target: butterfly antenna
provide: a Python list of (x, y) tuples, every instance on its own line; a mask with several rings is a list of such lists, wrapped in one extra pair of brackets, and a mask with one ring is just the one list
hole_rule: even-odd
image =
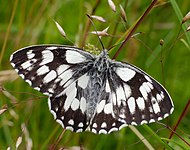
[(93, 27), (94, 28), (99, 41), (104, 51), (104, 49), (105, 49), (103, 44), (99, 36), (96, 28), (90, 16), (91, 15), (86, 14), (90, 21)]

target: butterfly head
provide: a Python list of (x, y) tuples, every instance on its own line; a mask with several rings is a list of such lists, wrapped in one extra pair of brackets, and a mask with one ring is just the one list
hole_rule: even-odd
[(107, 71), (107, 69), (109, 65), (109, 60), (108, 62), (109, 58), (108, 53), (106, 49), (105, 49), (100, 53), (99, 57), (98, 55), (95, 61), (94, 66), (95, 67), (96, 67), (99, 72), (104, 72), (106, 69)]
[(108, 59), (109, 55), (108, 57), (108, 51), (106, 49), (102, 50), (102, 52), (98, 55), (97, 59), (101, 60), (105, 60)]

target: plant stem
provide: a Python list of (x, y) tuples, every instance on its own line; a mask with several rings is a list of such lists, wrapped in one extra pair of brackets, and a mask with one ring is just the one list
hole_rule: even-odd
[(140, 18), (134, 26), (130, 32), (129, 32), (124, 41), (119, 48), (115, 54), (112, 59), (115, 59), (118, 55), (122, 49), (125, 45), (126, 43), (131, 37), (137, 28), (148, 14), (156, 3), (157, 1), (158, 0), (153, 0), (152, 2), (141, 17)]

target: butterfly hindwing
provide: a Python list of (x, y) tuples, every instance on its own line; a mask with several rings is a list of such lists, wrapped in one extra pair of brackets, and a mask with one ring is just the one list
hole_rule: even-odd
[(57, 95), (50, 97), (48, 102), (50, 110), (57, 122), (61, 124), (63, 128), (65, 128), (76, 132), (80, 132), (85, 131), (87, 127), (89, 124), (89, 119), (87, 119), (87, 104), (89, 100), (88, 99), (88, 93), (89, 91), (87, 87), (90, 82), (91, 82), (88, 73), (85, 73), (85, 74), (76, 79), (76, 80), (69, 85), (58, 95)]
[(107, 86), (109, 86), (108, 79), (106, 79), (104, 85), (103, 83), (104, 87), (103, 87), (104, 89), (102, 93), (101, 92), (100, 100), (97, 104), (95, 112), (93, 117), (90, 123), (90, 125), (89, 130), (93, 132), (94, 133), (99, 133), (97, 134), (103, 133), (105, 134), (110, 133), (114, 131), (120, 130), (123, 127), (128, 125), (123, 123), (119, 121), (115, 116), (113, 108), (113, 101), (114, 95), (113, 91), (111, 91), (110, 87)]

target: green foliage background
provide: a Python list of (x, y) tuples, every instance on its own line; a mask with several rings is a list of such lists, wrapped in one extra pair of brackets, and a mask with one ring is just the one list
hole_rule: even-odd
[[(40, 93), (34, 90), (15, 74), (10, 65), (9, 60), (11, 53), (20, 48), (30, 45), (54, 43), (68, 45), (74, 45), (62, 37), (56, 27), (52, 19), (56, 20), (64, 29), (67, 35), (75, 44), (81, 47), (84, 33), (88, 19), (85, 14), (90, 14), (97, 1), (91, 0), (64, 0), (36, 0), (32, 1), (18, 0), (12, 0), (6, 1), (0, 0), (0, 53), (1, 57), (0, 62), (0, 84), (5, 90), (0, 92), (0, 109), (8, 105), (8, 110), (0, 115), (0, 149), (5, 149), (10, 147), (15, 150), (18, 137), (24, 137), (18, 149), (26, 149), (28, 138), (20, 126), (24, 123), (28, 131), (29, 136), (32, 141), (32, 149), (49, 149), (54, 147), (56, 149), (75, 146), (80, 146), (83, 148), (100, 150), (98, 149), (149, 149), (137, 136), (131, 128), (125, 128), (118, 132), (115, 132), (109, 135), (96, 135), (88, 132), (76, 134), (69, 131), (64, 131), (54, 120), (48, 109), (47, 102), (47, 98)], [(174, 113), (169, 117), (161, 122), (173, 127), (184, 109), (190, 97), (190, 34), (185, 32), (188, 23), (185, 23), (182, 28), (181, 21), (183, 16), (189, 11), (190, 1), (186, 0), (168, 0), (170, 1), (160, 0), (158, 4), (145, 18), (136, 31), (142, 33), (129, 40), (116, 60), (127, 61), (137, 66), (145, 71), (164, 85), (173, 99), (175, 106)], [(114, 1), (117, 8), (117, 12), (113, 12), (110, 8), (106, 0), (102, 0), (97, 6), (95, 14), (103, 17), (107, 20), (106, 24), (93, 20), (97, 30), (102, 30), (109, 26), (108, 33), (116, 35), (102, 38), (104, 46), (108, 48), (116, 43), (123, 36), (127, 29), (131, 28), (149, 5), (151, 1), (132, 0), (124, 1), (120, 0)], [(157, 123), (135, 127), (147, 140), (154, 149), (163, 149), (164, 147), (168, 149), (187, 149), (188, 145), (175, 135), (169, 141), (170, 130)], [(189, 107), (186, 114), (183, 118), (178, 127), (177, 132), (183, 139), (190, 143), (189, 137), (190, 133), (190, 120)], [(100, 49), (102, 48), (95, 35), (88, 34), (85, 43), (91, 43)], [(119, 4), (124, 7), (127, 15), (127, 23), (123, 22), (120, 17)], [(110, 57), (115, 53), (119, 46), (116, 46), (110, 53)], [(161, 38), (165, 41), (162, 48), (159, 43)], [(89, 31), (95, 31), (92, 26)], [(162, 60), (164, 68), (162, 67), (161, 60)], [(116, 33), (113, 33), (114, 29), (116, 29)]]

